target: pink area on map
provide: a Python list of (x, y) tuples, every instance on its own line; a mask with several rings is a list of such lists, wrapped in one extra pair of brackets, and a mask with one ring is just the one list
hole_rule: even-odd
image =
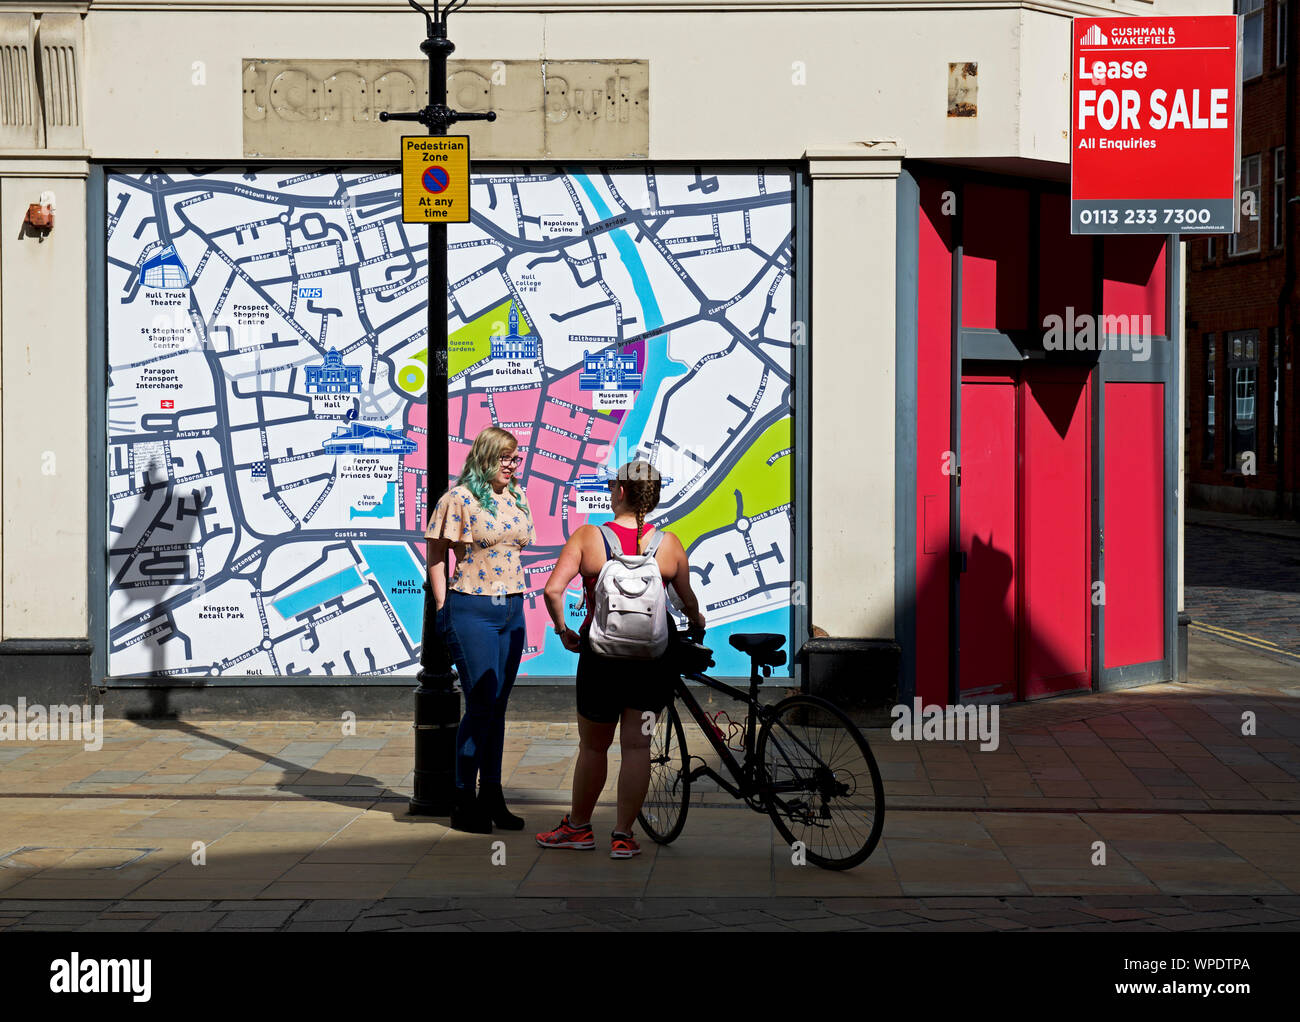
[[(539, 592), (525, 599), (525, 621), (526, 631), (525, 646), (534, 648), (539, 651), (543, 650), (547, 641), (557, 638), (551, 631), (552, 625), (542, 597)], [(541, 577), (539, 585), (544, 585), (545, 579)]]
[(576, 468), (576, 464), (583, 442), (541, 427), (537, 432), (536, 451), (545, 452), (569, 463), (572, 468)]
[(537, 421), (537, 412), (540, 395), (540, 388), (516, 391), (499, 391), (492, 397), (498, 423), (511, 422), (522, 422), (533, 423)]
[(515, 437), (520, 449), (518, 453), (526, 456), (531, 450), (534, 440), (534, 431), (530, 429), (526, 430), (515, 429), (507, 430)]
[[(493, 424), (487, 403), (486, 394), (472, 394), (469, 399), (469, 407), (466, 415), (463, 435), (465, 439), (472, 441), (481, 430)], [(459, 408), (449, 415), (449, 421), (454, 425), (460, 423)]]
[[(578, 384), (578, 374), (576, 369), (553, 381), (548, 388), (548, 395), (568, 401), (580, 407), (589, 409), (593, 407), (593, 400), (592, 393), (580, 390)], [(559, 408), (547, 408), (548, 421), (551, 415), (565, 411)]]
[(573, 479), (576, 473), (572, 462), (551, 457), (541, 451), (533, 451), (529, 464), (528, 483), (540, 476), (545, 476), (549, 480), (567, 483)]
[(423, 431), (427, 421), (427, 406), (423, 404), (409, 404), (406, 413), (407, 437), (417, 444), (415, 451), (402, 457), (402, 486), (404, 502), (402, 529), (423, 531), (424, 525), (420, 518), (416, 493), (425, 486), (425, 471), (427, 466), (428, 440), (427, 434)]
[(459, 441), (449, 441), (448, 448), (449, 468), (452, 480), (458, 477), (463, 468), (470, 449), (470, 444)]

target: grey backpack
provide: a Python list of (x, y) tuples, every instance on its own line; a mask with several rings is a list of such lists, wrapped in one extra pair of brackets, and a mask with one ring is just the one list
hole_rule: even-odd
[(605, 656), (638, 659), (652, 659), (663, 655), (669, 643), (666, 592), (655, 556), (663, 536), (657, 529), (648, 542), (645, 554), (624, 554), (618, 536), (606, 525), (600, 525), (600, 530), (608, 548), (608, 558), (597, 576), (594, 588), (594, 607), (588, 640), (592, 651)]

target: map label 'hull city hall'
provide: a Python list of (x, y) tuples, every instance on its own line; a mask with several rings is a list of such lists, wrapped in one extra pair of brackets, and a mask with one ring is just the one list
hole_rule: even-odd
[[(426, 229), (402, 223), (398, 125), (379, 122), (379, 110), (414, 110), (428, 93), (419, 19), (403, 4), (186, 3), (142, 1), (0, 11), (3, 46), (20, 58), (4, 78), (0, 150), (3, 533), (0, 700), (76, 701), (96, 688), (112, 713), (220, 709), (252, 686), (268, 708), (360, 706), (405, 715), (419, 658), (429, 445), (447, 442), (456, 474), (477, 431), (493, 422), (517, 435), (539, 540), (526, 553), (530, 587), (522, 683), (571, 679), (575, 662), (550, 630), (540, 590), (566, 536), (601, 515), (604, 467), (645, 456), (667, 479), (654, 522), (673, 529), (687, 547), (721, 676), (745, 672), (726, 637), (753, 630), (787, 635), (800, 682), (851, 701), (1023, 700), (1178, 675), (1181, 254), (1177, 236), (1071, 237), (1067, 182), (1071, 5), (995, 9), (778, 4), (641, 3), (626, 11), (581, 4), (479, 0), (452, 20), (451, 102), (500, 117), (470, 124), (472, 222), (449, 225), (449, 422), (427, 419)], [(1067, 311), (1105, 323), (1151, 324), (1142, 344), (1045, 345), (1040, 325)], [(44, 192), (58, 203), (53, 229), (17, 228)], [(1151, 15), (1148, 4), (1119, 0), (1110, 13)]]

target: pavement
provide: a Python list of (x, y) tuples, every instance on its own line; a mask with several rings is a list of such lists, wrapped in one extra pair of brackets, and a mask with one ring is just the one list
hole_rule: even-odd
[[(998, 748), (982, 752), (977, 741), (895, 741), (886, 728), (866, 731), (884, 778), (887, 806), (883, 840), (866, 863), (843, 873), (796, 865), (769, 820), (700, 781), (681, 838), (622, 862), (606, 853), (539, 849), (531, 835), (555, 825), (566, 808), (578, 744), (569, 690), (519, 687), (512, 697), (504, 761), (506, 798), (527, 821), (525, 832), (470, 835), (448, 830), (445, 819), (408, 816), (414, 748), (410, 723), (389, 721), (106, 721), (103, 748), (89, 752), (78, 742), (0, 741), (0, 930), (133, 931), (266, 930), (1005, 930), (1110, 929), (1158, 931), (1300, 929), (1300, 657), (1288, 655), (1300, 636), (1291, 619), (1300, 590), (1292, 564), (1300, 539), (1232, 516), (1196, 521), (1189, 512), (1187, 606), (1201, 626), (1190, 631), (1189, 681), (1000, 707)], [(611, 828), (618, 746), (595, 818), (598, 839)], [(699, 689), (705, 709), (740, 714), (723, 698)], [(691, 725), (686, 744), (697, 755), (705, 746)]]
[[(0, 929), (150, 930), (255, 929), (805, 929), (1300, 928), (1300, 668), (1193, 635), (1191, 682), (1003, 707), (998, 749), (980, 752), (977, 742), (894, 741), (886, 728), (867, 732), (885, 779), (888, 810), (882, 842), (867, 862), (846, 873), (796, 865), (769, 820), (714, 790), (696, 790), (682, 837), (625, 862), (606, 854), (537, 848), (531, 835), (555, 825), (564, 810), (578, 746), (575, 724), (526, 718), (541, 698), (519, 688), (513, 701), (504, 762), (507, 797), (529, 824), (524, 832), (468, 835), (446, 829), (446, 820), (408, 816), (413, 748), (409, 723), (359, 720), (349, 735), (340, 721), (108, 721), (99, 752), (69, 741), (0, 743)], [(611, 828), (617, 748), (596, 817), (598, 836)], [(1245, 712), (1254, 714), (1255, 735), (1241, 734)]]

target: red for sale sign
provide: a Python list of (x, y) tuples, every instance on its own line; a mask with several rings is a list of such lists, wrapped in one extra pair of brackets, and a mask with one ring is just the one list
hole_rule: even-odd
[(1144, 18), (1073, 19), (1071, 146), (1071, 231), (1076, 234), (1125, 233), (1229, 233), (1239, 229), (1240, 21), (1235, 15)]

